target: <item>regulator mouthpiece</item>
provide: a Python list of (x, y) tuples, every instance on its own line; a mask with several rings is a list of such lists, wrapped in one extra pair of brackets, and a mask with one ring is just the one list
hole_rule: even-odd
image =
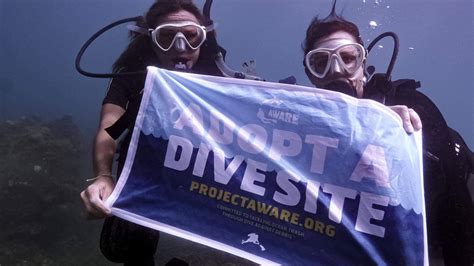
[(325, 85), (324, 88), (329, 90), (338, 92), (343, 93), (350, 96), (357, 97), (356, 92), (352, 85), (347, 81), (345, 80), (335, 80)]
[(182, 62), (177, 62), (179, 63), (175, 64), (175, 67), (174, 65), (175, 70), (182, 71), (188, 71), (188, 69), (187, 65)]

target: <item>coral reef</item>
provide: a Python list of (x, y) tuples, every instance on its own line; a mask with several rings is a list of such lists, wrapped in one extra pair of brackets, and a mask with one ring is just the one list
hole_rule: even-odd
[[(13, 121), (0, 121), (0, 266), (7, 265), (113, 265), (104, 258), (98, 249), (102, 220), (86, 221), (82, 215), (83, 209), (78, 193), (88, 185), (85, 181), (91, 172), (89, 142), (85, 145), (83, 136), (71, 117), (66, 116), (57, 120), (46, 122), (36, 117), (23, 118)], [(156, 257), (156, 265), (164, 265), (174, 257), (183, 259), (191, 265), (255, 265), (249, 261), (188, 241), (168, 235), (162, 234)]]
[(85, 147), (82, 134), (69, 115), (47, 123), (36, 117), (21, 118), (17, 120), (0, 122), (0, 229), (0, 265), (76, 265), (91, 264), (98, 265), (106, 263), (99, 251), (91, 250), (91, 244), (97, 245), (100, 226), (96, 223), (87, 223), (81, 216), (82, 208), (78, 194), (85, 186), (84, 179), (85, 173), (90, 173), (89, 164), (89, 152)]

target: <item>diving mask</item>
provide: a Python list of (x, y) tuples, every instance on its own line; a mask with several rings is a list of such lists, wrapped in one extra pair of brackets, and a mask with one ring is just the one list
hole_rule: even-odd
[(310, 51), (305, 57), (305, 64), (311, 73), (311, 74), (320, 79), (323, 79), (331, 75), (338, 74), (343, 76), (350, 77), (355, 74), (362, 65), (366, 57), (366, 53), (364, 47), (347, 39), (330, 39), (320, 44), (318, 48)]
[(151, 37), (154, 43), (162, 50), (166, 52), (176, 45), (178, 49), (185, 50), (186, 46), (193, 50), (197, 49), (203, 44), (206, 39), (206, 32), (212, 30), (200, 25), (199, 25), (194, 22), (190, 21), (179, 21), (181, 22), (166, 23), (158, 26), (154, 29), (149, 29)]

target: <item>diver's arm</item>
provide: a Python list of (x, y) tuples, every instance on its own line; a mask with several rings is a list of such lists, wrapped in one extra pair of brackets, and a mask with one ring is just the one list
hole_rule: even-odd
[(393, 106), (387, 106), (394, 111), (401, 117), (404, 129), (409, 134), (419, 130), (423, 127), (422, 126), (421, 120), (418, 114), (412, 109), (404, 105), (397, 105)]
[(93, 170), (96, 177), (102, 174), (110, 175), (112, 171), (112, 167), (113, 159), (115, 153), (116, 147), (116, 141), (104, 130), (111, 126), (124, 114), (125, 110), (121, 107), (114, 104), (107, 103), (103, 105), (102, 109), (100, 125), (94, 141), (93, 160)]
[(89, 218), (102, 218), (110, 214), (110, 210), (104, 205), (104, 201), (109, 197), (115, 186), (115, 181), (111, 175), (113, 162), (116, 146), (116, 141), (104, 130), (108, 127), (115, 123), (122, 115), (125, 111), (123, 108), (117, 105), (107, 103), (102, 106), (101, 121), (94, 141), (93, 160), (93, 167), (95, 178), (94, 182), (90, 185), (81, 193), (81, 197), (86, 209), (88, 219)]

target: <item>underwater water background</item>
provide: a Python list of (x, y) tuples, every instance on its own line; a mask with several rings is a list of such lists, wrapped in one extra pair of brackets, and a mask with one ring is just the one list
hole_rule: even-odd
[[(92, 139), (98, 124), (101, 103), (106, 91), (108, 79), (94, 79), (82, 76), (74, 68), (75, 56), (84, 42), (100, 28), (116, 20), (144, 14), (153, 1), (148, 0), (0, 0), (0, 229), (0, 265), (110, 265), (97, 250), (101, 221), (84, 221), (78, 193), (87, 186), (85, 179), (91, 176), (90, 154)], [(442, 112), (449, 125), (460, 133), (470, 148), (474, 148), (473, 33), (473, 0), (339, 0), (337, 9), (345, 17), (358, 25), (366, 45), (382, 32), (393, 31), (400, 37), (400, 52), (392, 75), (393, 79), (410, 78), (421, 80), (421, 91), (430, 97)], [(314, 16), (325, 17), (330, 11), (332, 0), (214, 0), (212, 16), (217, 25), (218, 41), (227, 51), (227, 64), (240, 71), (243, 62), (253, 59), (257, 62), (257, 74), (270, 81), (277, 81), (293, 74), (301, 85), (310, 85), (303, 68), (303, 54), (301, 46), (307, 26)], [(96, 41), (84, 55), (82, 68), (95, 72), (108, 73), (114, 61), (127, 44), (127, 31), (124, 25), (111, 30)], [(162, 263), (179, 249), (192, 249), (186, 258), (196, 263), (243, 264), (242, 260), (185, 242), (178, 242), (166, 235), (156, 258)], [(369, 63), (375, 65), (378, 73), (385, 70), (391, 55), (392, 43), (388, 39), (379, 43), (369, 56)], [(370, 21), (376, 21), (377, 27), (369, 26)], [(195, 1), (201, 8), (204, 0)]]

